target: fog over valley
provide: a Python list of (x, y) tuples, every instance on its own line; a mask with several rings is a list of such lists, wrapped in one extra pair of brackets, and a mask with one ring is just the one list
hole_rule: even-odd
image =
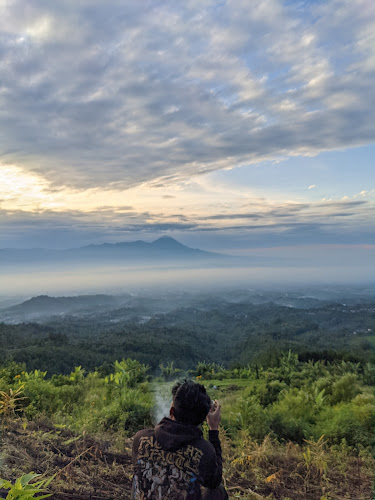
[(369, 249), (365, 259), (354, 260), (350, 247), (346, 252), (341, 249), (338, 257), (336, 250), (301, 248), (296, 256), (296, 250), (286, 248), (272, 249), (254, 249), (245, 256), (205, 251), (187, 246), (170, 237), (165, 236), (151, 242), (138, 241), (113, 244), (101, 244), (63, 250), (43, 249), (0, 249), (1, 295), (20, 294), (32, 294), (101, 293), (105, 291), (121, 291), (130, 288), (144, 287), (154, 289), (161, 287), (194, 288), (210, 290), (218, 287), (250, 286), (285, 286), (319, 284), (350, 284), (373, 283), (373, 276), (369, 271), (373, 250)]

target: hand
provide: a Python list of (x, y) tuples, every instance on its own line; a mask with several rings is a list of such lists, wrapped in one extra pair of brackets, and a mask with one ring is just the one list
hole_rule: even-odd
[(207, 416), (206, 420), (210, 430), (218, 430), (221, 418), (220, 409), (221, 408), (219, 403), (218, 400), (215, 400)]

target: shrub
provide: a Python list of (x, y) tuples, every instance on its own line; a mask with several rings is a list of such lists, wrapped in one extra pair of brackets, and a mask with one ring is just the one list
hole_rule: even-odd
[(5, 423), (16, 416), (16, 412), (23, 411), (20, 407), (20, 402), (26, 398), (23, 395), (23, 386), (21, 385), (14, 391), (11, 387), (8, 391), (0, 391), (0, 410), (1, 422)]
[[(204, 361), (198, 363), (195, 370), (195, 375), (198, 377), (208, 380), (215, 378), (223, 379), (224, 377), (224, 367), (221, 365), (214, 363), (208, 363)], [(219, 374), (223, 374), (222, 378), (218, 377)]]
[(302, 443), (305, 438), (311, 435), (311, 428), (307, 422), (301, 420), (289, 415), (284, 414), (279, 410), (271, 412), (270, 419), (270, 429), (275, 435), (279, 440), (291, 441), (299, 443)]
[(353, 373), (347, 373), (339, 378), (332, 386), (332, 392), (330, 397), (330, 401), (332, 405), (334, 405), (340, 402), (348, 402), (352, 400), (355, 396), (361, 392), (358, 381), (358, 377)]
[(128, 435), (133, 434), (140, 429), (151, 425), (151, 400), (149, 394), (146, 394), (140, 390), (128, 390), (123, 392), (119, 397), (114, 400), (110, 406), (103, 409), (101, 417), (103, 428), (107, 430), (117, 430), (124, 429)]
[(170, 381), (175, 379), (176, 378), (181, 374), (182, 370), (174, 367), (174, 361), (170, 361), (172, 362), (168, 362), (165, 366), (162, 362), (159, 366), (162, 375), (166, 381)]
[(301, 443), (305, 439), (310, 438), (313, 434), (313, 426), (316, 416), (315, 399), (313, 395), (303, 390), (298, 390), (294, 388), (288, 391), (283, 391), (280, 396), (279, 401), (274, 404), (270, 410), (270, 427), (279, 439), (288, 440)]
[(38, 380), (31, 380), (25, 384), (24, 393), (28, 399), (29, 403), (25, 410), (26, 418), (32, 418), (39, 413), (43, 413), (49, 416), (51, 416), (59, 411), (63, 411), (69, 413), (73, 410), (74, 406), (78, 404), (83, 400), (84, 388), (82, 385), (67, 385), (55, 386), (51, 380), (41, 382)]
[(12, 361), (8, 363), (4, 366), (0, 368), (0, 379), (4, 379), (4, 380), (8, 385), (13, 383), (16, 376), (20, 374), (25, 371), (25, 365), (23, 364), (19, 364)]
[(242, 399), (240, 403), (239, 412), (237, 416), (236, 422), (239, 429), (247, 431), (250, 436), (258, 441), (263, 440), (265, 436), (269, 433), (268, 416), (266, 410), (261, 406), (257, 400), (254, 397), (249, 399)]
[(349, 446), (355, 446), (362, 445), (366, 447), (375, 445), (375, 438), (373, 430), (375, 423), (375, 405), (373, 402), (365, 401), (359, 395), (355, 400), (349, 403), (341, 403), (333, 407), (329, 407), (324, 410), (320, 416), (317, 428), (317, 434), (324, 434), (329, 441), (334, 444), (339, 444), (344, 438)]
[(314, 386), (317, 392), (320, 392), (324, 390), (324, 394), (328, 397), (332, 394), (332, 390), (335, 379), (332, 375), (328, 375), (318, 379), (315, 383)]
[(259, 386), (257, 393), (260, 402), (263, 407), (267, 406), (272, 404), (277, 401), (278, 398), (281, 391), (287, 388), (287, 384), (285, 382), (277, 380), (271, 380), (273, 381), (267, 382), (265, 386)]
[(148, 380), (147, 372), (149, 371), (150, 367), (139, 362), (140, 361), (129, 359), (119, 361), (115, 361), (114, 365), (115, 369), (115, 373), (110, 375), (105, 378), (106, 383), (116, 386), (120, 389), (122, 389), (126, 387), (131, 388), (135, 388), (138, 383), (144, 382)]
[(375, 385), (375, 364), (369, 362), (365, 364), (363, 374), (363, 380), (364, 384), (372, 386)]
[(47, 371), (42, 371), (35, 369), (34, 371), (26, 372), (22, 372), (22, 379), (26, 380), (24, 381), (29, 381), (33, 380), (40, 381), (44, 380), (47, 374)]

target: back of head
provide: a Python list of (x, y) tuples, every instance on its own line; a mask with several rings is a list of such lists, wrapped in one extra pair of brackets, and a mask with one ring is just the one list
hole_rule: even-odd
[(200, 384), (185, 380), (185, 381), (177, 383), (172, 389), (174, 413), (175, 420), (182, 423), (194, 425), (198, 425), (202, 423), (206, 417), (211, 407), (211, 399), (207, 394), (204, 386)]

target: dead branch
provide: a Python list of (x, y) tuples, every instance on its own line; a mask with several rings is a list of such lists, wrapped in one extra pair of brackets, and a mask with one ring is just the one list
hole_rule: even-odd
[(255, 492), (249, 488), (244, 488), (240, 486), (234, 486), (226, 488), (228, 490), (226, 491), (237, 490), (242, 491), (242, 492), (253, 495), (256, 498), (260, 500), (266, 500), (266, 497), (263, 496)]
[(61, 476), (60, 475), (64, 470), (68, 468), (75, 462), (80, 458), (91, 450), (91, 449), (95, 447), (96, 446), (92, 446), (88, 448), (81, 453), (70, 462), (62, 469), (58, 472), (57, 477)]

